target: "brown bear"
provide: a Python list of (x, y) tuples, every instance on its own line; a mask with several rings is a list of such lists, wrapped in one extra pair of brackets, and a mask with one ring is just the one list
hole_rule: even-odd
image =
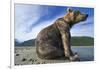
[(38, 35), (37, 36), (35, 43), (37, 56), (42, 59), (55, 59), (59, 57), (65, 57), (72, 61), (76, 60), (78, 57), (78, 55), (73, 53), (71, 49), (70, 42), (71, 35), (70, 34), (70, 30), (73, 25), (82, 21), (85, 21), (86, 20), (88, 16), (87, 14), (83, 14), (78, 10), (73, 10), (69, 8), (67, 10), (67, 14), (64, 16), (58, 19), (54, 22), (55, 23), (47, 27), (40, 31)]

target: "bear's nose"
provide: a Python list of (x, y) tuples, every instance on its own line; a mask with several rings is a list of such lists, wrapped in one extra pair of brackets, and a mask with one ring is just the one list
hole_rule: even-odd
[(88, 17), (88, 14), (86, 14), (86, 17)]

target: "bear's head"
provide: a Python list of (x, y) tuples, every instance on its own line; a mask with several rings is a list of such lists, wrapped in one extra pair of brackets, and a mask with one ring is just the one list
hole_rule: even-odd
[(73, 25), (74, 24), (78, 23), (82, 21), (85, 21), (87, 19), (88, 15), (89, 14), (84, 14), (79, 11), (80, 10), (75, 10), (75, 11), (69, 8), (67, 10), (67, 14), (63, 17), (64, 19), (65, 20)]

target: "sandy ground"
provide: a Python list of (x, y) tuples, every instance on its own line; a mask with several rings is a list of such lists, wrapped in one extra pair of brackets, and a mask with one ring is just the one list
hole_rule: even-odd
[(15, 65), (25, 65), (36, 64), (40, 64), (53, 63), (59, 63), (70, 62), (66, 59), (62, 58), (54, 60), (43, 60), (38, 58), (36, 54), (36, 50), (35, 47), (32, 47), (29, 46), (25, 47), (15, 47), (15, 52), (14, 56), (16, 57), (14, 57), (15, 61), (14, 59)]

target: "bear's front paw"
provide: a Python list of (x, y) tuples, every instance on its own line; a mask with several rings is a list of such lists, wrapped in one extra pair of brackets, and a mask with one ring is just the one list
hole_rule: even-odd
[(66, 58), (69, 58), (70, 56), (67, 52), (65, 55)]
[(71, 56), (69, 57), (70, 61), (80, 61), (79, 56), (78, 54), (73, 55), (75, 56)]

